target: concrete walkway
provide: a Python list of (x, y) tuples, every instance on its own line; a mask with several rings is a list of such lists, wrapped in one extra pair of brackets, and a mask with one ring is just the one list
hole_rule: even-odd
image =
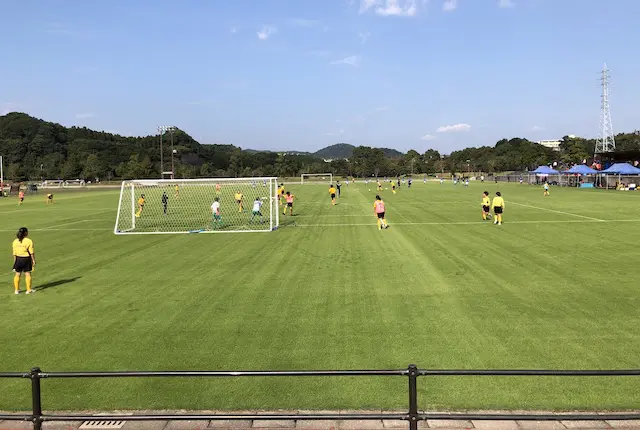
[[(299, 420), (261, 420), (227, 421), (203, 420), (201, 421), (152, 421), (148, 422), (130, 421), (118, 428), (125, 430), (147, 429), (152, 430), (165, 430), (244, 429), (295, 429), (318, 430), (363, 430), (408, 429), (408, 422), (392, 420), (362, 420), (358, 421), (338, 420), (313, 421)], [(485, 429), (489, 430), (572, 429), (594, 430), (599, 429), (640, 429), (640, 421), (624, 421), (620, 420), (610, 421), (598, 420), (598, 413), (584, 413), (594, 416), (592, 421), (562, 421), (562, 414), (558, 413), (558, 421), (474, 421), (452, 420), (430, 420), (419, 422), (418, 429)], [(209, 411), (140, 411), (140, 413), (171, 414), (205, 413), (210, 414), (256, 414), (256, 411), (213, 412)], [(49, 430), (78, 430), (83, 422), (45, 422), (43, 428)], [(291, 415), (316, 413), (320, 414), (373, 413), (381, 413), (378, 411), (276, 411)], [(0, 430), (21, 429), (32, 429), (32, 423), (17, 421), (0, 421)], [(520, 411), (470, 411), (470, 413), (504, 414), (527, 413)], [(536, 414), (549, 413), (541, 411), (529, 411)], [(123, 414), (123, 411), (114, 411), (113, 414)], [(96, 414), (96, 420), (100, 419), (100, 414)], [(126, 414), (136, 414), (128, 410)], [(101, 428), (92, 426), (87, 428)], [(270, 413), (267, 411), (259, 413)]]

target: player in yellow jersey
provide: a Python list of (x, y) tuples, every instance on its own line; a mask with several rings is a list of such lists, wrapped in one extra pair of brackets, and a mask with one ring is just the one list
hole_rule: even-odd
[(238, 206), (239, 210), (237, 211), (242, 212), (243, 212), (243, 195), (239, 190), (235, 195), (234, 197)]
[(396, 194), (396, 181), (394, 180), (391, 181), (392, 193), (395, 194)]
[(53, 194), (49, 193), (46, 196), (46, 204), (52, 204), (54, 203), (53, 198)]
[(491, 204), (491, 198), (490, 200), (488, 191), (483, 192), (481, 207), (482, 205), (482, 219), (485, 220), (491, 218), (490, 208)]
[(548, 196), (550, 195), (549, 190), (549, 186), (548, 182), (545, 181), (544, 186), (543, 185), (544, 192), (543, 196)]
[(336, 188), (332, 185), (330, 185), (329, 192), (331, 199), (332, 205), (335, 205), (336, 203)]
[(175, 197), (176, 199), (179, 198), (179, 185), (177, 184), (176, 183), (174, 187), (175, 193)]
[(285, 194), (285, 189), (284, 184), (281, 183), (279, 188), (278, 189), (278, 196), (279, 204), (282, 205)]
[(24, 191), (20, 190), (22, 191), (19, 191), (19, 200), (18, 205), (20, 206), (22, 205), (24, 201), (25, 195)]
[(142, 194), (141, 195), (137, 202), (138, 204), (138, 210), (135, 216), (139, 218), (144, 209), (145, 201), (145, 196), (146, 195)]
[(221, 194), (221, 186), (220, 184), (216, 184), (215, 186), (216, 194), (219, 195)]
[(496, 192), (496, 197), (494, 197), (492, 203), (495, 216), (494, 224), (502, 225), (502, 216), (504, 211), (505, 205), (504, 199), (501, 196), (501, 192)]
[(383, 189), (382, 184), (379, 179), (378, 181), (377, 179), (377, 191), (382, 191)]
[(17, 233), (17, 238), (13, 241), (12, 245), (14, 261), (13, 266), (13, 271), (15, 274), (13, 279), (14, 291), (16, 295), (20, 293), (20, 283), (21, 275), (24, 274), (27, 288), (26, 294), (30, 294), (33, 292), (32, 287), (32, 283), (31, 272), (34, 270), (36, 262), (33, 241), (27, 237), (28, 235), (28, 229), (25, 227), (21, 227)]

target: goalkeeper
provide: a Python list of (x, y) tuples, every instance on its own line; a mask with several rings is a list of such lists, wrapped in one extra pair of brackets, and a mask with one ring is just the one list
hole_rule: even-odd
[(252, 211), (252, 215), (250, 220), (252, 223), (257, 215), (260, 219), (261, 224), (263, 221), (263, 215), (261, 212), (261, 208), (263, 203), (261, 199), (258, 197), (256, 197), (255, 202), (254, 200)]
[(212, 215), (214, 228), (216, 228), (216, 226), (220, 226), (222, 225), (221, 214), (219, 198), (217, 196), (214, 200), (213, 204), (211, 206)]

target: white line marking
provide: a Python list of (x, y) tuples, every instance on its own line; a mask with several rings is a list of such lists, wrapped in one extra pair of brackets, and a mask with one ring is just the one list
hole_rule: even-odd
[[(588, 220), (545, 220), (515, 221), (507, 222), (504, 224), (551, 224), (574, 223), (601, 223), (630, 222), (640, 222), (640, 219), (636, 220), (608, 220), (590, 219)], [(390, 226), (407, 225), (421, 225), (425, 226), (432, 225), (436, 226), (459, 225), (469, 225), (494, 224), (490, 221), (469, 221), (467, 222), (404, 222), (390, 223)], [(296, 224), (297, 227), (325, 227), (330, 226), (341, 227), (364, 226), (376, 226), (375, 221), (370, 223), (363, 223), (343, 224), (339, 223), (331, 224)]]
[(605, 220), (573, 213), (565, 212), (546, 208), (529, 205), (510, 201), (511, 204), (514, 204), (519, 206), (531, 208), (544, 211), (555, 213), (587, 219), (594, 221), (605, 222)]
[(59, 224), (49, 227), (45, 227), (40, 230), (60, 229), (59, 228), (64, 226), (77, 224), (81, 223), (97, 221), (95, 220), (88, 220), (87, 219), (83, 220), (76, 221), (60, 224)]

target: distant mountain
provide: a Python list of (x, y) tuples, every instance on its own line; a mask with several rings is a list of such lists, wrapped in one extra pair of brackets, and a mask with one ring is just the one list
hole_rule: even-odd
[[(353, 145), (344, 143), (338, 143), (321, 149), (313, 154), (318, 157), (324, 159), (333, 159), (350, 158), (353, 154), (353, 150), (356, 148)], [(403, 153), (394, 149), (384, 148), (380, 148), (383, 152), (386, 157), (393, 158), (399, 158), (403, 156)]]
[(355, 146), (349, 144), (343, 143), (338, 143), (321, 149), (313, 154), (318, 157), (324, 159), (332, 159), (349, 158), (352, 156)]

